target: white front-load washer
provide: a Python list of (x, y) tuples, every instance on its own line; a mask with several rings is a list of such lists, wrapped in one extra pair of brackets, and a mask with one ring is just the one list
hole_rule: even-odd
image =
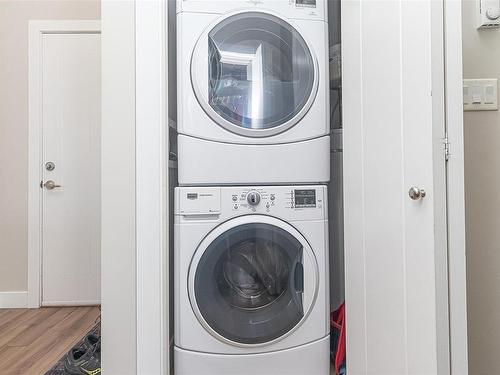
[(176, 375), (226, 375), (329, 374), (329, 284), (327, 190), (325, 185), (307, 186), (275, 186), (180, 187), (175, 189), (174, 318), (175, 332), (174, 363)]
[(328, 32), (326, 0), (283, 0), (236, 1), (177, 0), (177, 115), (179, 166), (179, 185), (240, 184), (270, 184), (321, 183), (329, 181), (329, 147)]

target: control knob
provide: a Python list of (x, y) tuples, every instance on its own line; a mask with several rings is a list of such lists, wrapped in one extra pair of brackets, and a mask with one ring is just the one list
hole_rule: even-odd
[(256, 191), (252, 191), (247, 194), (247, 201), (249, 205), (254, 206), (258, 205), (260, 202), (261, 198), (260, 194)]

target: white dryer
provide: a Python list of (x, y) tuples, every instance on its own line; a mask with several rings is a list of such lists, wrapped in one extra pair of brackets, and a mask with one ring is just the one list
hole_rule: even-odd
[(179, 180), (180, 185), (237, 184), (268, 184), (320, 183), (329, 181), (329, 117), (327, 0), (261, 0), (257, 1), (239, 0), (177, 0), (177, 77)]
[(254, 187), (180, 187), (175, 190), (174, 314), (175, 334), (174, 362), (176, 375), (274, 375), (281, 374), (302, 375), (306, 374), (327, 375), (330, 369), (329, 340), (329, 283), (327, 199), (326, 185), (310, 186)]

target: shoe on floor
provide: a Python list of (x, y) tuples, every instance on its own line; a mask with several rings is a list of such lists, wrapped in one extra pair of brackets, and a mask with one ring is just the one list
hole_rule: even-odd
[(68, 374), (75, 375), (101, 375), (100, 354), (100, 342), (98, 342), (92, 347), (87, 349), (83, 347), (81, 348), (71, 349), (67, 354), (65, 362), (65, 369)]
[(90, 349), (98, 345), (97, 351), (100, 353), (100, 336), (93, 333), (89, 333), (84, 339), (83, 344), (83, 348), (86, 350)]

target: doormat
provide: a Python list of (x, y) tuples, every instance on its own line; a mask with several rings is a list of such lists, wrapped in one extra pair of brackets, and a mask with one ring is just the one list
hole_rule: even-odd
[[(66, 354), (64, 354), (64, 356), (56, 363), (52, 369), (45, 373), (45, 375), (65, 375), (69, 374), (65, 371), (64, 361), (65, 363), (66, 358)], [(83, 345), (84, 341), (84, 339), (87, 335), (92, 333), (95, 334), (100, 335), (100, 323), (98, 323), (72, 348), (77, 348)]]

